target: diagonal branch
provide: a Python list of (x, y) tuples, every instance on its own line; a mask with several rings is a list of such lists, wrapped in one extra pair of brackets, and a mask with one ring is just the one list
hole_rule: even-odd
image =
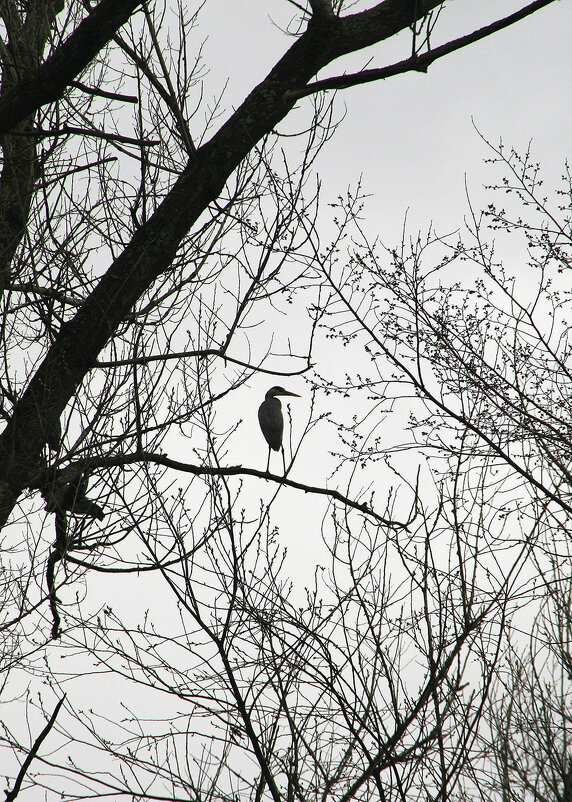
[(58, 702), (48, 722), (40, 734), (34, 742), (28, 754), (21, 767), (13, 787), (11, 791), (6, 791), (6, 798), (5, 802), (13, 802), (17, 797), (20, 791), (22, 783), (32, 761), (37, 754), (42, 743), (52, 728), (55, 723), (56, 718), (63, 703), (66, 697), (65, 694)]
[(285, 94), (285, 100), (296, 100), (321, 91), (343, 89), (375, 81), (381, 80), (411, 71), (426, 72), (433, 62), (447, 55), (487, 37), (512, 25), (555, 1), (556, 0), (536, 0), (525, 7), (507, 17), (420, 55), (416, 55), (388, 66), (340, 76), (336, 76), (311, 83), (304, 87), (299, 89), (288, 90)]
[[(63, 324), (58, 335), (16, 407), (13, 416), (0, 436), (0, 528), (4, 524), (19, 496), (37, 470), (37, 461), (45, 442), (46, 417), (59, 416), (87, 374), (94, 366), (101, 351), (140, 298), (171, 265), (182, 241), (197, 220), (220, 195), (228, 178), (259, 141), (270, 133), (289, 113), (295, 104), (284, 100), (285, 92), (291, 87), (305, 84), (333, 59), (351, 51), (391, 37), (425, 14), (428, 8), (439, 5), (441, 0), (385, 0), (372, 9), (343, 19), (335, 18), (312, 23), (211, 139), (197, 150), (154, 213), (135, 233), (131, 241), (108, 269), (75, 316)], [(137, 5), (136, 0), (125, 0), (120, 4), (124, 13)], [(98, 10), (109, 5), (109, 0), (101, 0)], [(94, 23), (91, 16), (81, 25)]]
[(27, 77), (11, 89), (0, 101), (0, 136), (4, 135), (44, 105), (60, 99), (68, 87), (87, 66), (123, 25), (130, 19), (142, 0), (102, 0), (95, 9), (81, 22), (77, 28), (49, 59), (45, 61), (33, 75)]

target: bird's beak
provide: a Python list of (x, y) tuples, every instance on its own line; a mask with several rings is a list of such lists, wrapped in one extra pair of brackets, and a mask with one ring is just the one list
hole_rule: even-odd
[(302, 397), (300, 395), (289, 391), (285, 391), (281, 393), (280, 394), (280, 395), (285, 396)]

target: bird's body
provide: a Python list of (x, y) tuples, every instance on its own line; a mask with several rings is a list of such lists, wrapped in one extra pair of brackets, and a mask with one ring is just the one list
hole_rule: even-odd
[(282, 444), (284, 424), (281, 401), (275, 396), (290, 396), (299, 397), (297, 394), (290, 392), (279, 386), (276, 386), (269, 389), (266, 394), (264, 402), (260, 406), (258, 412), (258, 419), (263, 434), (268, 444), (269, 448), (268, 460), (266, 472), (268, 473), (271, 450), (279, 451), (282, 450), (284, 469), (285, 474), (285, 463), (284, 450)]
[(265, 401), (259, 406), (258, 417), (261, 429), (270, 449), (277, 451), (282, 447), (283, 431), (284, 426), (283, 415), (281, 410), (282, 406), (280, 401), (277, 397), (267, 396)]

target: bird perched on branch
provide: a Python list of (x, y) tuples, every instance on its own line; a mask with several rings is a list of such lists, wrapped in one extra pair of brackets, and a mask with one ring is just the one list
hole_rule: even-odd
[(267, 467), (265, 472), (269, 473), (269, 466), (271, 450), (282, 451), (284, 474), (286, 473), (284, 449), (282, 444), (284, 424), (281, 401), (276, 396), (285, 396), (300, 397), (299, 395), (286, 390), (280, 386), (274, 386), (267, 391), (264, 402), (260, 406), (258, 412), (258, 418), (261, 429), (269, 447)]

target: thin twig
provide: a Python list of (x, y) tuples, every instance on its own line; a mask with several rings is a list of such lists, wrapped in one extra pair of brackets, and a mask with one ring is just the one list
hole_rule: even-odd
[(40, 734), (34, 742), (18, 774), (12, 790), (6, 792), (6, 798), (5, 802), (13, 802), (17, 797), (21, 788), (22, 783), (32, 761), (37, 754), (42, 743), (52, 728), (61, 707), (66, 697), (65, 693), (64, 695), (58, 702), (48, 722)]

